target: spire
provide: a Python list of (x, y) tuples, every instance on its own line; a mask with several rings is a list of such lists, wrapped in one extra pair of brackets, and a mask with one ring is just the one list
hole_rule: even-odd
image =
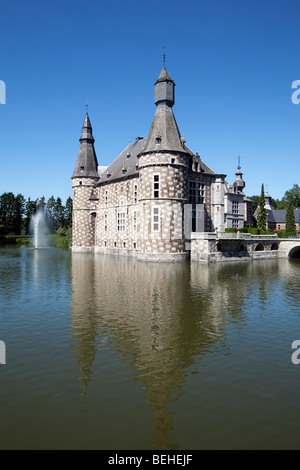
[(161, 72), (155, 84), (155, 104), (157, 105), (160, 103), (166, 104), (171, 107), (175, 104), (174, 94), (174, 90), (175, 84), (168, 72), (164, 64)]
[(92, 134), (92, 128), (89, 117), (88, 112), (86, 112), (86, 114), (84, 122), (82, 128), (82, 134), (80, 139), (79, 140), (80, 142), (84, 142), (84, 141), (92, 143), (95, 141)]
[(72, 178), (79, 177), (98, 178), (98, 163), (97, 158), (94, 147), (94, 143), (95, 141), (92, 134), (92, 128), (89, 117), (88, 112), (86, 112), (84, 122), (82, 128), (82, 133), (80, 139), (80, 146), (76, 164), (74, 172)]
[(174, 90), (175, 84), (164, 65), (158, 78), (154, 85), (155, 89), (155, 103), (157, 107), (147, 139), (142, 153), (165, 151), (182, 152), (186, 152), (185, 142), (181, 137), (172, 108), (174, 104)]
[(241, 192), (242, 192), (245, 187), (245, 182), (242, 177), (243, 177), (243, 173), (240, 170), (241, 170), (240, 161), (240, 155), (238, 158), (238, 164), (237, 169), (238, 171), (235, 173), (236, 177), (234, 184), (234, 185), (240, 193)]
[(271, 197), (268, 192), (268, 188), (265, 195), (265, 209), (270, 210), (274, 210), (274, 209), (271, 203)]

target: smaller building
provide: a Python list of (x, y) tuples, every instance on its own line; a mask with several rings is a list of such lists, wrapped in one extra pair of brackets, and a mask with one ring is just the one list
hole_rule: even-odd
[[(271, 197), (267, 190), (265, 197), (265, 207), (267, 214), (267, 228), (273, 230), (286, 230), (286, 210), (282, 209), (278, 210), (275, 210), (271, 202)], [(300, 223), (299, 219), (300, 209), (294, 209), (295, 230), (300, 230)]]
[(245, 182), (243, 179), (243, 174), (241, 170), (240, 162), (237, 167), (236, 178), (232, 185), (225, 181), (224, 207), (225, 223), (225, 228), (244, 228), (245, 223), (251, 225), (253, 220), (252, 209), (252, 200), (244, 194)]

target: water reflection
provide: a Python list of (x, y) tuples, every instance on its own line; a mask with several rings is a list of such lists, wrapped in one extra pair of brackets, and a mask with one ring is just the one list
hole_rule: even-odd
[(240, 266), (240, 279), (229, 281), (236, 272), (236, 265), (220, 265), (210, 266), (194, 263), (162, 264), (138, 262), (134, 259), (122, 257), (98, 256), (74, 253), (72, 257), (72, 327), (74, 340), (72, 348), (78, 362), (78, 375), (82, 384), (81, 393), (85, 393), (94, 373), (93, 366), (97, 352), (104, 347), (110, 348), (122, 356), (122, 360), (134, 366), (137, 372), (135, 378), (141, 382), (145, 392), (147, 401), (153, 411), (153, 426), (150, 442), (152, 447), (158, 449), (176, 449), (178, 444), (170, 442), (168, 436), (173, 427), (172, 402), (176, 401), (187, 376), (198, 371), (201, 357), (224, 348), (224, 354), (230, 354), (230, 348), (226, 343), (226, 323), (233, 322), (238, 329), (245, 325), (246, 319), (243, 308), (250, 287), (247, 281), (247, 273), (251, 268), (249, 263)]
[(142, 263), (130, 258), (73, 254), (58, 249), (38, 250), (23, 248), (2, 248), (0, 255), (1, 338), (7, 345), (7, 366), (1, 368), (1, 400), (0, 413), (2, 448), (100, 448), (104, 449), (299, 448), (298, 438), (300, 417), (299, 368), (291, 363), (291, 343), (300, 336), (299, 313), (299, 278), (300, 260), (274, 260), (207, 265), (183, 263), (176, 265)]

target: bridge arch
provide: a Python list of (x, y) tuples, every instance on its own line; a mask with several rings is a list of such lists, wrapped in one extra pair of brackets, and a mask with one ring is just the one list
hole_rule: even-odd
[(261, 243), (260, 243), (256, 245), (255, 250), (256, 251), (264, 251), (264, 245)]
[(300, 245), (294, 247), (289, 251), (288, 256), (290, 258), (300, 258)]

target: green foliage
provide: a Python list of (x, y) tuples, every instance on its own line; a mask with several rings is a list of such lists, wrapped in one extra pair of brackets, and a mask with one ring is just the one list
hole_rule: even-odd
[(290, 233), (295, 233), (295, 219), (293, 206), (291, 202), (290, 201), (287, 208), (286, 217), (286, 232), (292, 234)]
[(261, 193), (259, 203), (260, 209), (259, 207), (258, 220), (258, 228), (265, 230), (266, 228), (267, 219), (267, 215), (265, 207), (265, 197), (264, 186), (262, 183)]
[[(274, 231), (269, 229), (264, 230), (259, 228), (255, 228), (251, 227), (253, 228), (243, 228), (239, 230), (239, 232), (244, 233), (249, 233), (253, 235), (270, 235), (274, 234)], [(226, 228), (225, 231), (227, 233), (236, 233), (238, 229), (234, 228)]]
[(24, 236), (20, 235), (16, 236), (11, 235), (5, 236), (1, 235), (3, 236), (0, 236), (0, 243), (1, 245), (10, 244), (14, 244), (29, 245), (31, 241), (31, 237), (29, 236)]
[(0, 197), (0, 233), (5, 235), (11, 233), (20, 233), (22, 225), (22, 216), (24, 215), (25, 205), (25, 201), (24, 197), (19, 193), (16, 197), (13, 193), (9, 192), (10, 193), (3, 193)]
[(72, 229), (70, 228), (64, 228), (62, 227), (57, 230), (55, 234), (52, 234), (49, 236), (52, 247), (53, 246), (66, 249), (70, 248), (72, 244)]
[(30, 198), (26, 201), (21, 193), (16, 196), (12, 193), (3, 193), (0, 197), (0, 235), (10, 235), (8, 234), (25, 235), (30, 234), (30, 221), (33, 214), (39, 210), (45, 210), (47, 221), (47, 225), (49, 232), (54, 234), (58, 229), (63, 228), (67, 229), (72, 227), (72, 198), (68, 197), (65, 207), (62, 203), (62, 200), (58, 197), (56, 200), (52, 195), (46, 203), (44, 196), (35, 200), (31, 200)]
[(251, 195), (252, 204), (253, 202), (252, 207), (253, 213), (255, 212), (259, 204), (260, 198), (260, 196), (256, 195), (252, 196)]
[(294, 209), (299, 208), (300, 208), (300, 187), (298, 184), (294, 184), (292, 189), (286, 191), (284, 195), (283, 200), (286, 205), (285, 209), (288, 209), (288, 206), (291, 205)]

